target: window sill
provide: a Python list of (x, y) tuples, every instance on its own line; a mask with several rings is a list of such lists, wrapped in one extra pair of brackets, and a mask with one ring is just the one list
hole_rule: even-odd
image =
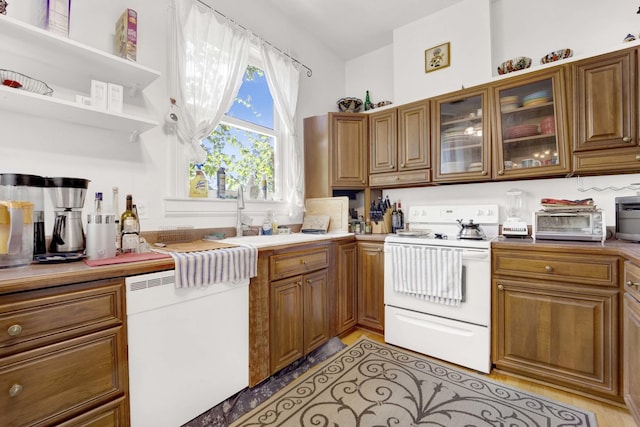
[[(165, 217), (199, 217), (203, 216), (212, 217), (226, 217), (233, 213), (235, 215), (237, 207), (237, 203), (236, 199), (198, 198), (163, 198), (164, 210)], [(250, 200), (245, 197), (245, 212), (250, 213), (254, 212), (263, 214), (267, 209), (271, 209), (275, 212), (286, 210), (287, 203), (283, 201)]]

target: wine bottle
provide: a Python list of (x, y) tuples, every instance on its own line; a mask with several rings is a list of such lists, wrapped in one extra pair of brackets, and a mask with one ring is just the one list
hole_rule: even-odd
[(133, 210), (133, 204), (132, 195), (128, 194), (126, 197), (126, 207), (120, 218), (121, 230), (121, 249), (122, 253), (136, 253), (138, 249), (139, 237), (137, 229), (137, 218)]
[(399, 228), (400, 230), (404, 230), (405, 228), (404, 218), (404, 214), (401, 208), (401, 202), (399, 201), (398, 200), (397, 205), (399, 220)]
[(399, 225), (399, 217), (396, 203), (393, 203), (393, 206), (391, 215), (392, 229), (392, 233), (394, 233), (400, 228)]
[(366, 94), (364, 106), (364, 110), (367, 111), (371, 109), (373, 109), (373, 105), (371, 101), (370, 100), (369, 92), (367, 89)]

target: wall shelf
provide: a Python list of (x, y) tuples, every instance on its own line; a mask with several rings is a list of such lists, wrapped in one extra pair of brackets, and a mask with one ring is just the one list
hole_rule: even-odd
[[(0, 15), (0, 37), (3, 41), (0, 50), (3, 59), (2, 68), (10, 69), (43, 81), (51, 86), (61, 87), (77, 93), (88, 94), (92, 79), (119, 84), (129, 91), (130, 96), (135, 96), (135, 91), (144, 89), (160, 76), (159, 72), (134, 62), (125, 60), (116, 56), (47, 31), (7, 16)], [(144, 117), (95, 109), (55, 96), (48, 97), (6, 87), (0, 87), (0, 109), (94, 127), (130, 133), (136, 135), (157, 126), (158, 122)]]

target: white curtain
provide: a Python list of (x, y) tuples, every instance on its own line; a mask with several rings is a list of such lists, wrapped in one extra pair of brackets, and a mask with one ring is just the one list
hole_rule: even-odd
[(262, 40), (260, 46), (260, 52), (265, 67), (266, 77), (275, 105), (286, 131), (283, 135), (285, 140), (281, 142), (281, 146), (284, 151), (284, 159), (287, 173), (283, 177), (282, 189), (285, 190), (284, 197), (288, 203), (290, 210), (289, 214), (293, 216), (299, 214), (302, 210), (303, 202), (302, 198), (303, 190), (303, 152), (302, 141), (296, 138), (295, 119), (299, 91), (300, 67), (297, 63)]
[(174, 16), (173, 29), (173, 49), (175, 62), (175, 87), (178, 112), (177, 134), (185, 149), (186, 158), (195, 163), (203, 163), (206, 158), (206, 152), (200, 144), (201, 140), (213, 132), (232, 103), (242, 83), (244, 74), (248, 64), (251, 33), (229, 20), (221, 17), (213, 10), (201, 4), (196, 0), (172, 0)]

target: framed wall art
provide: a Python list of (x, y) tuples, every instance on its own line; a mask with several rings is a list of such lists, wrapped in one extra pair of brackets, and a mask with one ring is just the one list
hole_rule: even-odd
[(425, 71), (426, 73), (438, 70), (444, 68), (448, 67), (450, 64), (450, 42), (442, 44), (429, 49), (425, 50)]

